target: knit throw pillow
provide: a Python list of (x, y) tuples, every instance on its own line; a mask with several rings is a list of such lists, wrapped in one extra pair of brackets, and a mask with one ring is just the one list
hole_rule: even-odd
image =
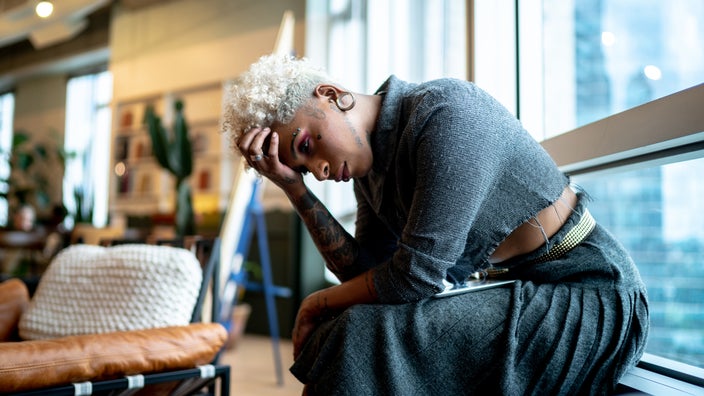
[(92, 334), (116, 331), (144, 329), (189, 324), (202, 280), (201, 268), (194, 254), (187, 250), (173, 247), (141, 244), (128, 244), (109, 247), (86, 245), (74, 245), (65, 249), (56, 256), (43, 275), (28, 308), (21, 317), (19, 325), (20, 336), (25, 340), (46, 339), (70, 335)]

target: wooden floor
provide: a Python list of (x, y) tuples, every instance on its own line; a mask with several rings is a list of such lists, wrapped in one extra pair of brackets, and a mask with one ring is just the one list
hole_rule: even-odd
[(277, 385), (272, 344), (269, 338), (265, 336), (245, 334), (238, 342), (234, 349), (226, 350), (219, 362), (231, 365), (231, 396), (260, 396), (264, 395), (281, 396), (297, 396), (301, 395), (303, 387), (288, 370), (293, 361), (292, 352), (292, 345), (290, 340), (281, 340), (280, 347), (284, 379), (283, 386)]

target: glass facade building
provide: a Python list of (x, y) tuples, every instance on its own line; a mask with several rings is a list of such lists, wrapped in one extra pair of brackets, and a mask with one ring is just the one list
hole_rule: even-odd
[[(555, 76), (544, 76), (544, 95), (562, 97), (569, 91), (571, 99), (564, 101), (547, 101), (543, 111), (545, 136), (556, 135), (704, 82), (704, 2), (692, 0), (577, 0), (571, 1), (547, 0), (543, 2), (543, 32), (569, 32), (569, 35), (543, 34), (543, 63), (552, 65), (547, 70), (563, 70)], [(674, 157), (603, 171), (574, 176), (573, 181), (592, 196), (591, 210), (599, 222), (615, 234), (632, 254), (647, 286), (651, 304), (651, 333), (646, 352), (704, 368), (704, 214), (703, 153), (694, 151), (686, 158)], [(605, 137), (604, 144), (622, 131), (615, 130)], [(561, 126), (551, 130), (550, 125)]]

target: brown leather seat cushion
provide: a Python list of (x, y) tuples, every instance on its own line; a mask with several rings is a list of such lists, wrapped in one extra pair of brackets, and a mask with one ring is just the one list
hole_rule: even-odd
[(80, 382), (120, 378), (127, 375), (142, 374), (171, 370), (191, 368), (211, 362), (226, 340), (228, 332), (218, 323), (200, 323), (181, 326), (90, 335), (70, 336), (49, 340), (43, 340), (0, 343), (0, 392), (19, 391)]
[(13, 341), (18, 339), (17, 331), (19, 319), (29, 303), (29, 296), (27, 287), (20, 279), (10, 279), (0, 283), (0, 342), (9, 341)]

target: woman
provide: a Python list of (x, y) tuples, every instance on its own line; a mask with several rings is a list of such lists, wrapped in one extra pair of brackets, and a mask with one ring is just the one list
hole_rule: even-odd
[[(621, 375), (638, 360), (643, 351), (648, 329), (647, 293), (633, 262), (620, 244), (588, 215), (584, 193), (575, 193), (549, 156), (510, 113), (479, 88), (465, 81), (443, 79), (415, 85), (390, 77), (374, 95), (351, 93), (301, 59), (265, 55), (227, 91), (225, 124), (248, 165), (283, 189), (310, 232), (328, 267), (342, 283), (313, 293), (300, 304), (293, 335), (295, 362), (291, 370), (311, 394), (387, 395), (430, 394), (597, 394), (612, 391)], [(302, 174), (310, 172), (319, 180), (352, 181), (358, 206), (355, 236), (349, 236), (305, 185)], [(448, 283), (459, 283), (475, 274), (517, 279), (512, 285), (432, 299)]]

